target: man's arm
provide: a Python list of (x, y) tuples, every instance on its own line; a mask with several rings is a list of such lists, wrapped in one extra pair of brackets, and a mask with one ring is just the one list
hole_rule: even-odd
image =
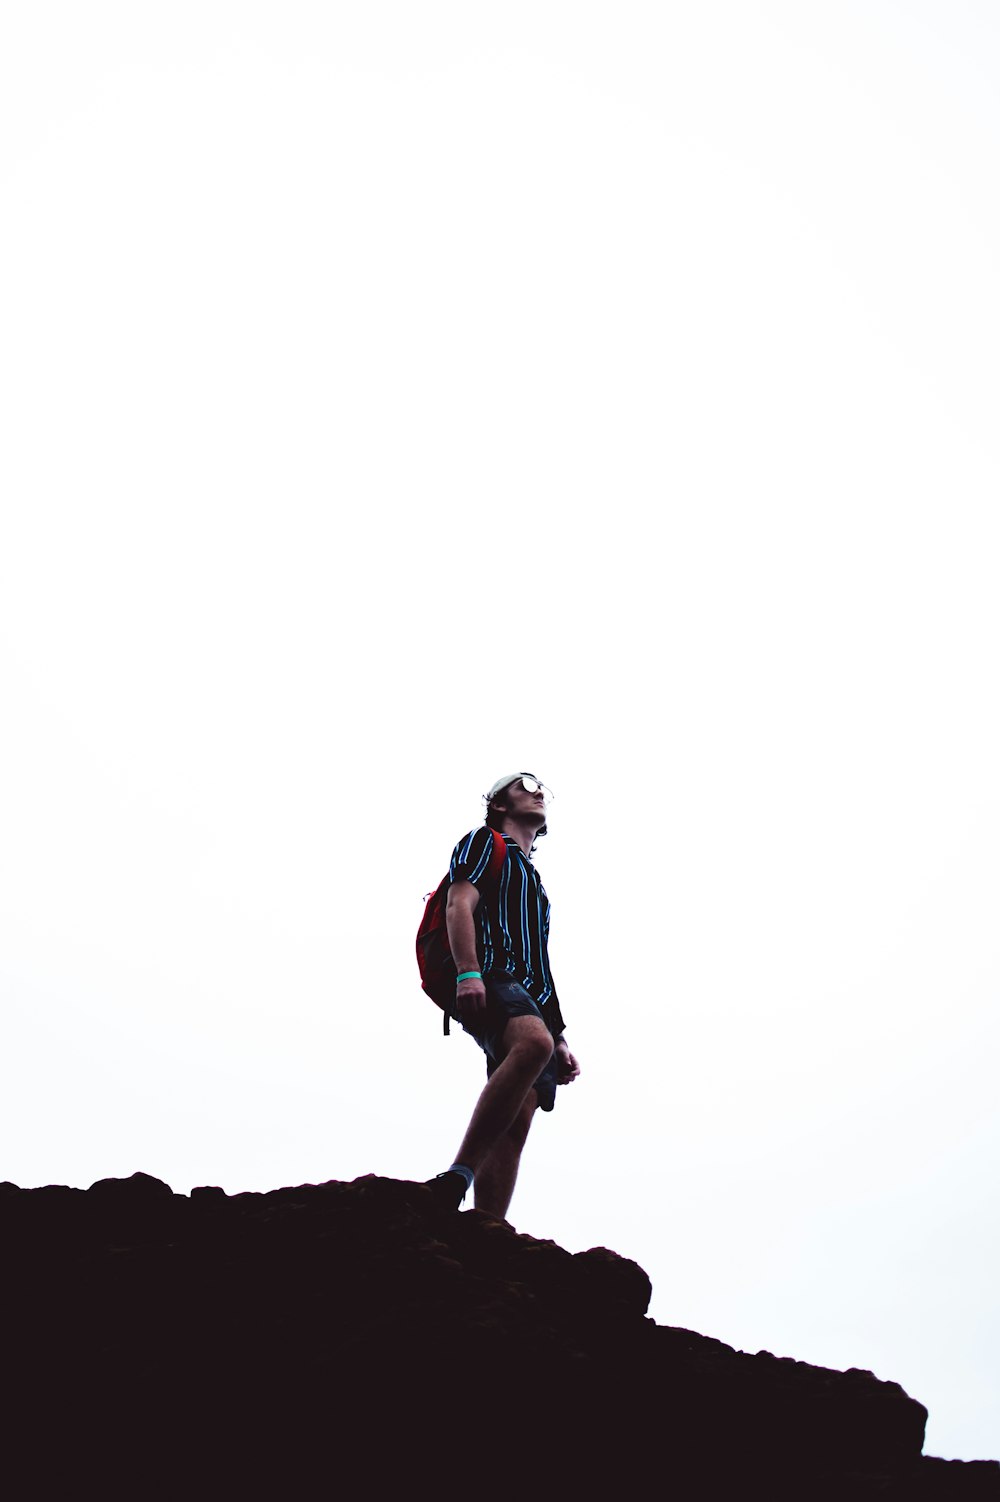
[[(473, 884), (466, 880), (457, 880), (449, 888), (446, 909), (446, 922), (449, 945), (458, 975), (470, 970), (478, 971), (480, 965), (476, 944), (475, 926), (473, 916), (479, 901), (479, 893)], [(485, 1010), (486, 991), (483, 979), (468, 979), (458, 983), (456, 994), (456, 1011), (460, 1018), (473, 1017)]]

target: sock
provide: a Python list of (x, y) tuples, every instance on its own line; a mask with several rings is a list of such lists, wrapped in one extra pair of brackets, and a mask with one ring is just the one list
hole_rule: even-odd
[(448, 1171), (459, 1174), (465, 1181), (467, 1190), (472, 1188), (474, 1180), (474, 1175), (471, 1169), (464, 1165), (459, 1163), (453, 1163)]

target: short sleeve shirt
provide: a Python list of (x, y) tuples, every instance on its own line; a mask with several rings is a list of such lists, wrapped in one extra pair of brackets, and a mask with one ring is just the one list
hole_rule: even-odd
[(453, 852), (449, 872), (451, 882), (468, 879), (481, 895), (473, 917), (476, 925), (477, 950), (482, 974), (506, 975), (519, 982), (537, 1004), (550, 1030), (557, 1037), (562, 1033), (564, 1024), (549, 966), (547, 949), (551, 906), (538, 872), (511, 835), (502, 834), (507, 850), (498, 883), (490, 880), (489, 869), (493, 846), (492, 830), (482, 825), (459, 840)]

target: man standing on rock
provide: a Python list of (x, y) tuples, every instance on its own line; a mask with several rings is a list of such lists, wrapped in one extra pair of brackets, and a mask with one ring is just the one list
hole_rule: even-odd
[[(459, 840), (451, 858), (446, 916), (448, 939), (458, 976), (453, 1012), (486, 1053), (488, 1077), (452, 1166), (429, 1183), (441, 1206), (457, 1210), (474, 1181), (476, 1208), (505, 1219), (514, 1188), (521, 1155), (536, 1108), (552, 1111), (557, 1087), (574, 1081), (581, 1071), (563, 1036), (564, 1024), (548, 964), (549, 900), (531, 859), (537, 837), (546, 834), (546, 804), (552, 795), (533, 775), (518, 772), (498, 779), (487, 795), (486, 823)], [(493, 831), (500, 835), (507, 849), (497, 875)]]

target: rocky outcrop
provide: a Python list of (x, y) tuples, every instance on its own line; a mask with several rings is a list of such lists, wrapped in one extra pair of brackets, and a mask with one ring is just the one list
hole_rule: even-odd
[(2, 1360), (7, 1392), (5, 1466), (21, 1476), (19, 1495), (64, 1496), (98, 1484), (103, 1496), (394, 1496), (402, 1491), (505, 1497), (524, 1487), (699, 1499), (741, 1495), (808, 1502), (852, 1498), (889, 1502), (1000, 1498), (1000, 1465), (929, 1460), (921, 1454), (926, 1411), (897, 1385), (862, 1371), (833, 1372), (763, 1353), (747, 1355), (691, 1331), (659, 1326), (647, 1318), (650, 1280), (638, 1265), (600, 1247), (577, 1255), (477, 1213), (437, 1213), (425, 1186), (376, 1177), (229, 1196), (213, 1187), (178, 1196), (156, 1179), (140, 1175), (99, 1181), (89, 1189), (0, 1187), (0, 1227), (5, 1267)]

